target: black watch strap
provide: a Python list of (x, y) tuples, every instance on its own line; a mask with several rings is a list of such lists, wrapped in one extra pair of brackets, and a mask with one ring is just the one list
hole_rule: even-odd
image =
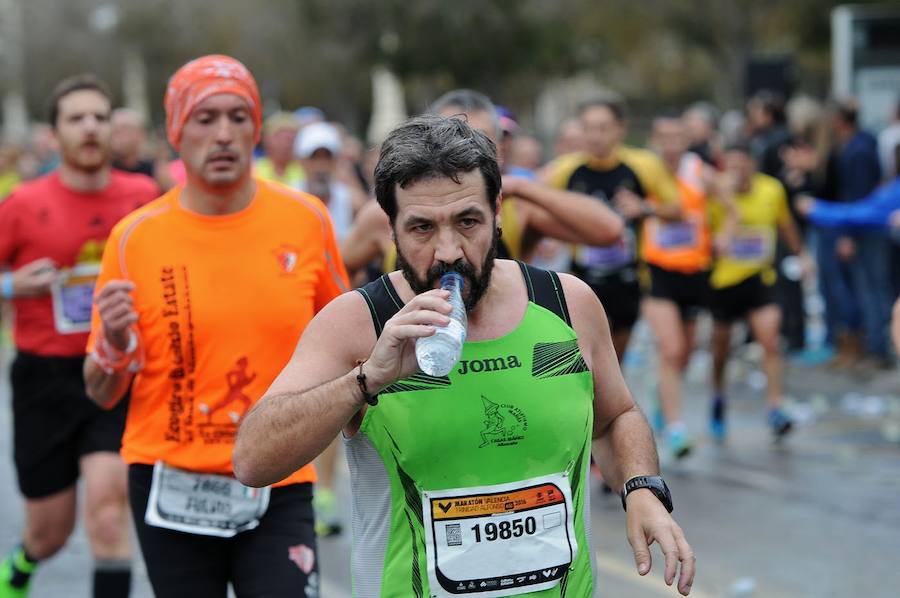
[(663, 504), (670, 514), (673, 510), (673, 506), (671, 494), (665, 482), (661, 476), (635, 476), (627, 481), (621, 494), (623, 509), (627, 510), (626, 497), (632, 492), (639, 489), (649, 489)]

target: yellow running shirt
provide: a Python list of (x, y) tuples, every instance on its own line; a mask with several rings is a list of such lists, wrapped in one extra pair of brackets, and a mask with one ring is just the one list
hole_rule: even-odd
[[(711, 288), (720, 289), (733, 286), (757, 274), (761, 274), (764, 284), (773, 285), (777, 276), (773, 265), (779, 225), (789, 222), (790, 216), (785, 189), (777, 179), (761, 174), (755, 174), (748, 192), (734, 195), (739, 217), (739, 223), (727, 254), (716, 256), (710, 279)], [(725, 224), (725, 211), (718, 201), (710, 204), (710, 215), (712, 231), (716, 235)]]

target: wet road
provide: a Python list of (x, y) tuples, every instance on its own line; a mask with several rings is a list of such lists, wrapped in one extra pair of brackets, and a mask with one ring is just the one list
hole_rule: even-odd
[[(774, 445), (765, 426), (760, 377), (751, 347), (731, 369), (729, 440), (723, 447), (712, 443), (706, 434), (708, 354), (694, 355), (686, 388), (686, 421), (697, 442), (693, 455), (678, 463), (664, 463), (664, 473), (673, 493), (677, 517), (698, 557), (698, 575), (691, 595), (700, 598), (746, 596), (765, 598), (895, 597), (900, 587), (900, 382), (900, 372), (838, 377), (819, 367), (789, 365), (786, 374), (790, 408), (801, 420), (796, 433), (784, 444)], [(592, 515), (601, 596), (676, 596), (676, 590), (666, 587), (661, 579), (662, 557), (654, 548), (654, 570), (645, 578), (638, 577), (624, 533), (625, 520), (618, 497), (603, 494), (595, 483)], [(36, 574), (33, 596), (50, 598), (87, 595), (92, 560), (80, 527), (68, 546)], [(12, 463), (8, 390), (5, 375), (0, 390), (0, 430), (4, 431), (0, 445), (0, 550), (6, 551), (16, 542), (22, 522)], [(349, 533), (320, 542), (324, 598), (349, 596)], [(640, 330), (625, 367), (631, 390), (648, 413), (653, 411), (653, 359), (645, 331)], [(133, 596), (144, 597), (153, 595), (138, 563)], [(338, 476), (340, 495), (349, 494), (347, 473), (343, 467)]]

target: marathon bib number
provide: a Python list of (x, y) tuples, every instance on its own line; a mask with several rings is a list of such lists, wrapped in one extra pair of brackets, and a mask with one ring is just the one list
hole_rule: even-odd
[(581, 245), (576, 248), (576, 261), (579, 266), (588, 269), (607, 271), (617, 270), (634, 263), (636, 257), (634, 237), (630, 229), (625, 229), (621, 239), (611, 246), (597, 247)]
[(100, 269), (100, 264), (81, 264), (69, 269), (60, 271), (58, 279), (51, 287), (51, 292), (55, 325), (57, 332), (61, 334), (68, 334), (85, 332), (90, 331), (94, 289)]
[(695, 223), (691, 222), (680, 222), (666, 223), (658, 222), (656, 226), (655, 236), (656, 244), (660, 249), (667, 250), (681, 249), (696, 246), (698, 238), (698, 232)]
[(772, 231), (764, 227), (740, 227), (732, 240), (729, 253), (730, 257), (736, 260), (757, 263), (770, 261), (773, 255), (774, 241)]
[(422, 498), (431, 596), (438, 597), (468, 595), (482, 597), (508, 596), (544, 590), (558, 585), (576, 556), (577, 550), (570, 484), (567, 474), (561, 473), (508, 484), (437, 491), (425, 491)]
[(268, 506), (270, 487), (260, 489), (247, 487), (231, 477), (212, 474), (200, 474), (173, 468), (158, 461), (154, 468), (151, 488), (144, 522), (152, 526), (200, 535), (224, 537), (233, 537), (238, 533), (256, 528)]

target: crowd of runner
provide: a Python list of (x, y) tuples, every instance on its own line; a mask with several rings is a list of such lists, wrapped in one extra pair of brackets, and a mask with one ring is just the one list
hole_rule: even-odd
[[(242, 64), (223, 55), (190, 61), (172, 76), (165, 95), (165, 141), (154, 139), (141, 113), (114, 106), (104, 83), (87, 74), (59, 82), (45, 123), (34, 126), (28, 147), (0, 147), (0, 292), (15, 351), (10, 368), (16, 473), (25, 508), (21, 543), (0, 564), (0, 598), (27, 597), (32, 574), (65, 545), (76, 523), (78, 479), (85, 485), (82, 512), (94, 559), (93, 596), (127, 597), (131, 583), (130, 515), (156, 595), (224, 596), (229, 583), (238, 596), (319, 595), (316, 537), (343, 533), (333, 479), (342, 442), (352, 473), (354, 589), (359, 596), (456, 595), (591, 595), (597, 578), (589, 557), (589, 467), (621, 493), (639, 574), (650, 570), (649, 542), (661, 545), (667, 582), (686, 595), (694, 578), (693, 553), (671, 512), (671, 496), (659, 475), (654, 436), (625, 386), (620, 367), (639, 318), (650, 324), (659, 357), (653, 426), (660, 453), (686, 459), (700, 434), (728, 442), (728, 364), (735, 322), (761, 349), (766, 388), (761, 422), (779, 442), (794, 428), (783, 402), (784, 359), (821, 363), (846, 375), (864, 375), (895, 367), (889, 332), (891, 305), (900, 290), (900, 178), (900, 110), (878, 138), (861, 129), (853, 101), (822, 103), (760, 91), (739, 111), (722, 115), (706, 102), (651, 118), (645, 148), (631, 143), (629, 110), (621, 97), (608, 91), (583, 99), (547, 145), (526, 132), (513, 114), (475, 90), (451, 90), (371, 147), (316, 107), (266, 114), (254, 78)], [(418, 374), (410, 344), (447, 322), (448, 302), (435, 283), (449, 269), (463, 274), (470, 328), (460, 368), (442, 379)], [(711, 319), (708, 430), (689, 429), (683, 418), (682, 385), (702, 317)], [(824, 338), (807, 329), (810, 294), (822, 295)], [(469, 427), (479, 439), (470, 448), (456, 431)], [(497, 493), (511, 497), (502, 507), (483, 502)]]

